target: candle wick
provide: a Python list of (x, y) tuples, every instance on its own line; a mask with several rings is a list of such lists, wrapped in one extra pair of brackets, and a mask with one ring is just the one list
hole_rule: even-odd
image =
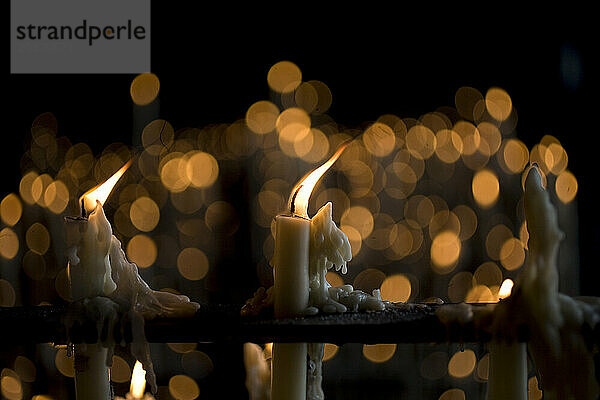
[(82, 198), (81, 201), (81, 215), (84, 219), (86, 217), (86, 213), (85, 206), (84, 198)]
[(290, 204), (290, 211), (293, 216), (295, 213), (295, 200), (299, 192), (299, 191), (303, 186), (304, 185), (300, 185), (296, 190), (293, 195)]

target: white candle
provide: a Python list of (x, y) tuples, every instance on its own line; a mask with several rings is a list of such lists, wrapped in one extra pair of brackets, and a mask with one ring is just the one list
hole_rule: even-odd
[[(117, 286), (112, 277), (111, 265), (109, 255), (113, 237), (111, 226), (104, 213), (102, 204), (108, 197), (114, 186), (130, 165), (129, 161), (104, 183), (89, 191), (81, 197), (82, 208), (84, 213), (91, 212), (87, 217), (68, 219), (66, 228), (67, 232), (68, 260), (67, 270), (72, 301), (80, 301), (110, 295), (116, 290)], [(109, 348), (98, 343), (90, 344), (85, 344), (74, 345), (75, 361), (75, 376), (76, 398), (80, 400), (106, 400), (112, 397), (110, 382), (110, 371), (107, 362)], [(98, 313), (112, 313), (110, 309), (100, 309)]]
[[(310, 220), (298, 217), (278, 216), (276, 222), (274, 273), (274, 309), (276, 318), (299, 316), (308, 306), (309, 291), (308, 278), (308, 267), (310, 232)], [(271, 394), (271, 400), (306, 400), (307, 347), (306, 343), (273, 343), (273, 360)]]
[(116, 285), (111, 276), (111, 266), (109, 260), (109, 252), (112, 235), (112, 229), (104, 214), (102, 206), (99, 201), (87, 220), (72, 219), (67, 221), (67, 240), (69, 247), (68, 273), (72, 300), (76, 301), (99, 296), (108, 296), (116, 289)]
[(276, 217), (276, 227), (275, 242), (276, 254), (274, 262), (274, 310), (276, 318), (289, 317), (294, 317), (302, 314), (308, 305), (309, 291), (308, 277), (310, 230), (311, 225), (310, 220), (298, 217), (281, 215)]
[[(274, 267), (274, 310), (276, 318), (299, 316), (307, 310), (309, 298), (309, 261), (311, 222), (308, 216), (308, 202), (311, 194), (318, 181), (337, 159), (345, 148), (343, 144), (329, 160), (302, 179), (292, 191), (289, 201), (290, 216), (276, 216), (275, 250), (272, 262)], [(307, 343), (274, 343), (273, 348), (271, 393), (271, 400), (306, 400), (307, 366)]]
[(74, 346), (75, 362), (74, 360), (76, 397), (79, 400), (104, 400), (111, 399), (110, 370), (106, 364), (107, 353), (108, 349), (97, 343), (95, 344), (79, 344)]
[(489, 345), (490, 355), (488, 390), (488, 400), (527, 400), (528, 395), (527, 376), (527, 357), (526, 344), (521, 342), (508, 343), (497, 340), (493, 340)]

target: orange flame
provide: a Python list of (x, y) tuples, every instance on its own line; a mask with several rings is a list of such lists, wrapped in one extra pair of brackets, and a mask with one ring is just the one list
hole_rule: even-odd
[(288, 202), (289, 210), (292, 215), (304, 218), (308, 218), (308, 202), (314, 188), (320, 179), (325, 173), (335, 162), (340, 156), (348, 144), (348, 142), (346, 142), (333, 154), (331, 158), (318, 168), (311, 172), (298, 182), (292, 191)]
[(511, 295), (514, 284), (514, 282), (510, 279), (505, 279), (501, 286), (499, 290), (499, 294), (498, 295), (500, 299), (504, 299), (509, 297)]
[(79, 201), (84, 203), (82, 205), (86, 212), (90, 212), (94, 210), (96, 206), (96, 200), (100, 201), (101, 204), (104, 204), (115, 185), (131, 164), (133, 160), (130, 160), (116, 172), (107, 180), (103, 183), (89, 190), (80, 197)]
[(146, 372), (143, 368), (141, 363), (137, 359), (133, 369), (130, 387), (130, 392), (134, 399), (142, 399), (145, 390), (146, 380), (145, 378)]

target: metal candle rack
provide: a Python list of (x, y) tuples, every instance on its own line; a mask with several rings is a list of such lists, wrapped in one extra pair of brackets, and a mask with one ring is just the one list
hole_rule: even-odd
[[(489, 330), (491, 320), (484, 318), (464, 324), (455, 323), (448, 325), (443, 324), (435, 313), (439, 309), (453, 304), (411, 304), (395, 303), (383, 311), (353, 312), (338, 314), (325, 314), (295, 318), (277, 319), (266, 317), (240, 317), (240, 305), (202, 306), (194, 317), (186, 318), (158, 318), (146, 321), (145, 326), (147, 341), (157, 343), (182, 342), (252, 342), (256, 343), (279, 342), (324, 342), (340, 344), (347, 343), (405, 343), (486, 342), (491, 338)], [(34, 343), (44, 343), (65, 344), (69, 341), (76, 342), (96, 342), (97, 337), (95, 321), (72, 327), (69, 339), (62, 320), (68, 311), (67, 305), (48, 306), (39, 306), (0, 308), (0, 322), (12, 328), (0, 330), (1, 343), (19, 344)], [(473, 304), (475, 308), (487, 306), (483, 304)]]

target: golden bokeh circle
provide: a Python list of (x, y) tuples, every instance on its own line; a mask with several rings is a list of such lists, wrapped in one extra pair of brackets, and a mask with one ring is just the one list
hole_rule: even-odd
[(35, 365), (33, 361), (24, 356), (20, 355), (16, 357), (14, 364), (14, 369), (22, 381), (30, 383), (36, 381), (37, 370)]
[(130, 95), (134, 103), (141, 106), (147, 105), (154, 101), (158, 95), (160, 88), (160, 82), (157, 76), (152, 73), (143, 73), (136, 76), (132, 81), (130, 87)]
[(385, 278), (381, 285), (380, 289), (382, 300), (386, 301), (395, 302), (407, 302), (411, 295), (411, 283), (409, 279), (403, 274), (395, 274)]
[(512, 101), (510, 97), (506, 91), (500, 88), (496, 87), (491, 87), (487, 92), (485, 98), (485, 102), (486, 108), (489, 114), (495, 119), (499, 121), (503, 121), (507, 119), (510, 115), (512, 111)]
[(461, 243), (457, 234), (452, 231), (442, 231), (435, 236), (431, 245), (431, 260), (438, 273), (448, 273), (452, 271), (456, 265), (461, 251)]
[(439, 398), (438, 400), (466, 400), (466, 396), (463, 390), (458, 388), (454, 388), (452, 389), (446, 390)]
[(139, 268), (146, 268), (151, 266), (156, 261), (157, 255), (157, 248), (153, 239), (144, 234), (137, 234), (127, 243), (127, 255), (130, 261), (135, 263)]
[(110, 377), (111, 381), (118, 383), (122, 383), (129, 382), (131, 378), (132, 371), (128, 363), (121, 357), (117, 355), (113, 355), (112, 361), (112, 365), (110, 369)]
[(61, 214), (66, 208), (69, 202), (70, 198), (69, 190), (65, 184), (61, 180), (56, 180), (49, 184), (46, 189), (44, 193), (44, 202), (46, 206), (49, 210), (55, 214)]
[(35, 253), (40, 255), (44, 255), (49, 249), (51, 240), (50, 235), (46, 227), (38, 222), (34, 222), (28, 229), (26, 233), (26, 242), (29, 248)]
[(324, 350), (323, 361), (327, 361), (333, 359), (339, 350), (339, 346), (336, 345), (331, 343), (325, 343), (324, 346)]
[(13, 193), (10, 193), (1, 200), (0, 205), (0, 217), (1, 221), (7, 225), (12, 226), (18, 223), (22, 215), (23, 207), (19, 196)]
[(6, 259), (13, 259), (17, 254), (19, 250), (19, 239), (15, 232), (9, 227), (4, 227), (0, 232), (0, 256)]
[(274, 91), (280, 93), (285, 93), (294, 91), (299, 86), (302, 81), (302, 74), (300, 68), (292, 62), (288, 61), (280, 61), (272, 66), (268, 72), (267, 77), (267, 81), (270, 88)]
[(209, 269), (209, 262), (207, 257), (203, 251), (197, 248), (189, 247), (182, 250), (177, 257), (177, 267), (180, 274), (185, 278), (192, 281), (199, 280), (205, 277)]
[(482, 208), (488, 208), (494, 205), (498, 199), (500, 188), (498, 179), (495, 173), (487, 169), (483, 169), (474, 174), (472, 182), (472, 194), (477, 204)]
[(375, 122), (364, 131), (362, 138), (365, 147), (372, 155), (379, 157), (384, 157), (390, 154), (395, 149), (395, 134), (391, 127), (386, 124), (379, 122)]
[(211, 154), (204, 152), (195, 152), (187, 159), (186, 171), (187, 177), (191, 185), (197, 188), (207, 188), (213, 185), (217, 179), (219, 174), (219, 166), (217, 160)]
[(578, 189), (578, 184), (577, 180), (573, 174), (569, 171), (565, 170), (558, 175), (555, 182), (555, 188), (556, 194), (560, 201), (565, 204), (571, 202), (575, 197), (577, 193)]
[(391, 359), (395, 353), (397, 345), (395, 344), (376, 344), (370, 345), (364, 343), (362, 351), (365, 358), (372, 362), (377, 363), (383, 363)]
[(5, 307), (14, 307), (16, 300), (16, 294), (14, 289), (10, 282), (4, 279), (0, 279), (0, 306)]
[(267, 134), (275, 129), (277, 119), (279, 116), (279, 110), (277, 106), (271, 102), (262, 100), (264, 101), (259, 101), (251, 105), (247, 110), (245, 118), (246, 124), (252, 132), (261, 135)]
[(470, 375), (473, 371), (475, 367), (476, 361), (476, 357), (474, 352), (468, 348), (463, 351), (459, 351), (454, 354), (451, 358), (448, 364), (448, 371), (450, 375), (456, 378), (464, 378)]
[(168, 385), (169, 389), (169, 393), (177, 400), (193, 400), (199, 397), (200, 393), (199, 387), (195, 380), (188, 376), (180, 374), (170, 377)]
[(75, 374), (74, 363), (74, 357), (69, 357), (67, 354), (67, 350), (63, 348), (58, 349), (55, 355), (55, 365), (59, 372), (63, 375), (67, 377), (73, 378)]
[(129, 215), (132, 223), (137, 229), (143, 232), (151, 232), (157, 225), (160, 218), (160, 211), (156, 203), (150, 197), (144, 196), (138, 198), (132, 203), (129, 211)]

